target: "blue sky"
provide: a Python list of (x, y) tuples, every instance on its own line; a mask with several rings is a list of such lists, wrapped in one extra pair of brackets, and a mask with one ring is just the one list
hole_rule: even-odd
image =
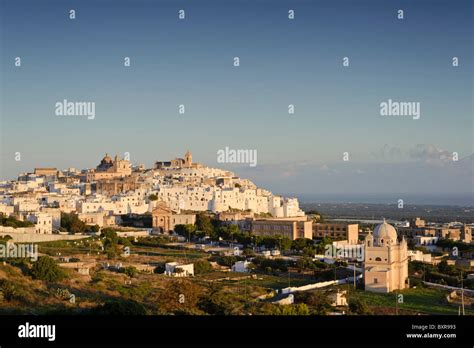
[[(347, 0), (315, 1), (304, 0), (154, 1), (48, 1), (1, 0), (1, 178), (12, 178), (37, 166), (94, 167), (105, 153), (131, 153), (132, 162), (151, 166), (154, 161), (173, 158), (190, 149), (196, 161), (217, 166), (216, 152), (226, 147), (258, 150), (258, 167), (225, 166), (278, 193), (408, 193), (473, 194), (473, 131), (472, 0), (351, 1)], [(421, 102), (421, 119), (381, 117), (378, 106), (389, 99)], [(56, 117), (54, 104), (64, 99), (96, 102), (96, 119)], [(456, 150), (461, 160), (454, 163), (445, 157)], [(454, 69), (450, 63), (453, 56), (459, 57), (460, 66)], [(124, 56), (131, 57), (131, 68), (122, 67)], [(287, 115), (287, 104), (295, 104), (295, 115)], [(295, 9), (296, 18), (291, 21), (286, 17), (289, 9)], [(241, 58), (241, 66), (236, 68), (232, 65), (234, 55)], [(178, 9), (186, 10), (186, 20), (178, 20)], [(397, 20), (397, 9), (405, 10), (405, 20)], [(76, 20), (68, 19), (69, 9), (76, 9)], [(342, 67), (343, 56), (350, 57), (350, 67)], [(16, 56), (22, 57), (22, 67), (13, 65)], [(179, 104), (185, 104), (186, 114), (178, 115)], [(22, 152), (22, 161), (14, 161), (14, 152)], [(351, 159), (343, 163), (342, 153), (348, 151)]]

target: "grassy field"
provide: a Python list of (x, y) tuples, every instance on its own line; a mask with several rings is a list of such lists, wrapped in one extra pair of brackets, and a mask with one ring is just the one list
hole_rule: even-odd
[(97, 241), (92, 238), (86, 238), (86, 239), (71, 241), (66, 241), (62, 240), (58, 241), (42, 242), (37, 243), (39, 252), (54, 255), (61, 253), (61, 255), (88, 254), (96, 254), (101, 251)]
[(245, 284), (256, 286), (267, 288), (276, 289), (280, 289), (285, 288), (289, 286), (295, 287), (296, 286), (300, 286), (316, 282), (312, 279), (308, 278), (302, 278), (300, 277), (298, 278), (290, 277), (289, 280), (287, 276), (283, 276), (266, 275), (258, 274), (256, 279), (249, 279), (245, 280)]
[[(402, 309), (413, 311), (422, 314), (457, 315), (458, 313), (458, 308), (447, 303), (445, 299), (446, 292), (441, 290), (428, 288), (412, 288), (398, 292), (403, 295), (403, 303), (399, 303), (399, 309), (404, 310)], [(370, 307), (384, 307), (395, 308), (396, 302), (396, 294), (381, 294), (362, 291), (358, 289), (357, 296), (365, 300)], [(474, 315), (474, 311), (470, 309), (466, 308), (466, 314)]]
[(194, 260), (204, 258), (208, 255), (199, 251), (187, 250), (173, 249), (169, 249), (156, 247), (133, 246), (131, 249), (131, 253), (133, 254), (165, 257), (176, 258)]
[[(59, 252), (64, 256), (84, 254), (98, 255), (106, 255), (95, 242), (90, 239), (89, 240), (79, 241), (59, 241), (38, 243), (40, 253), (48, 253), (52, 255), (58, 255)], [(192, 250), (164, 248), (152, 246), (131, 246), (131, 254), (143, 256), (158, 257), (165, 259), (176, 260), (183, 260), (194, 261), (198, 259), (207, 257), (206, 253), (196, 250)]]

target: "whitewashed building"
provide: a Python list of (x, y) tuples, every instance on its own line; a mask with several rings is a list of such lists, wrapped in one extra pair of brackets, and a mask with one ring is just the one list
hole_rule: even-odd
[(169, 276), (178, 277), (183, 277), (194, 276), (194, 264), (181, 264), (177, 262), (170, 262), (165, 264), (165, 274)]

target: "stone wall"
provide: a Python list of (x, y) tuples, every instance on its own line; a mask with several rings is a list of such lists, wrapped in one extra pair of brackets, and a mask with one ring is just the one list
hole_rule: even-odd
[(16, 243), (28, 243), (45, 242), (63, 240), (75, 240), (79, 239), (88, 238), (88, 235), (49, 234), (36, 234), (34, 231), (34, 227), (22, 228), (15, 228), (3, 226), (0, 226), (0, 237), (8, 235), (12, 237), (12, 241)]

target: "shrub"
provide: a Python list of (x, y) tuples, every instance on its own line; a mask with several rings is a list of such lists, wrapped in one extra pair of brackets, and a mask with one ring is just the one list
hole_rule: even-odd
[(100, 230), (100, 226), (96, 224), (97, 225), (90, 225), (86, 226), (86, 232), (99, 232)]
[(14, 299), (17, 293), (15, 285), (12, 282), (5, 279), (1, 279), (0, 282), (0, 291), (2, 294), (4, 299), (9, 302), (10, 301)]
[(209, 261), (205, 260), (199, 260), (194, 263), (194, 268), (195, 274), (202, 274), (210, 272), (212, 269), (212, 267)]
[(51, 282), (59, 281), (67, 277), (66, 273), (61, 269), (53, 259), (47, 256), (41, 256), (33, 265), (31, 272), (31, 276), (35, 279)]
[(56, 291), (56, 296), (61, 299), (64, 300), (69, 300), (71, 298), (71, 294), (69, 290), (68, 289), (58, 288)]
[(233, 256), (214, 256), (210, 258), (212, 259), (210, 260), (217, 262), (219, 265), (227, 267), (232, 267), (233, 264), (239, 260), (237, 257)]
[(366, 302), (362, 299), (358, 297), (352, 297), (349, 301), (349, 309), (351, 313), (356, 314), (370, 314), (370, 311), (368, 306)]
[(29, 221), (21, 221), (17, 219), (17, 218), (13, 216), (7, 217), (6, 218), (4, 214), (0, 214), (0, 225), (5, 226), (14, 227), (12, 228), (26, 227), (30, 227), (35, 225)]
[(146, 308), (141, 304), (135, 301), (131, 300), (112, 300), (108, 302), (91, 310), (91, 314), (98, 315), (146, 315), (147, 313)]
[(138, 272), (136, 268), (132, 266), (128, 267), (127, 267), (123, 269), (123, 271), (125, 274), (131, 278), (133, 278)]

